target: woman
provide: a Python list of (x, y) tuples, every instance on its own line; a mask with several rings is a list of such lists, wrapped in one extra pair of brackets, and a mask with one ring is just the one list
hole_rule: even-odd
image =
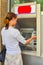
[(15, 24), (16, 26), (17, 20), (17, 15), (15, 13), (9, 12), (11, 13), (8, 13), (3, 22), (5, 23), (5, 27), (3, 27), (1, 32), (2, 38), (2, 44), (6, 46), (6, 54), (5, 61), (4, 65), (23, 65), (21, 54), (21, 51), (19, 46), (19, 42), (23, 43), (21, 44), (26, 44), (30, 43), (31, 40), (36, 39), (36, 36), (33, 36), (29, 39), (25, 40), (25, 39), (20, 33), (18, 29), (14, 28)]

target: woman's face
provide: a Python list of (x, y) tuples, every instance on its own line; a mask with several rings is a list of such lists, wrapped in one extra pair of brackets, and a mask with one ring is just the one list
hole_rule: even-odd
[(12, 20), (8, 23), (12, 26), (15, 26), (17, 22), (17, 18), (12, 18)]

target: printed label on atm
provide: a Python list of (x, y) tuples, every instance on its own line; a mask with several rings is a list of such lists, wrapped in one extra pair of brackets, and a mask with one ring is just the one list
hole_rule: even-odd
[(34, 5), (23, 5), (25, 6), (21, 5), (23, 6), (17, 6), (14, 8), (14, 12), (17, 14), (35, 14), (36, 12), (36, 6)]

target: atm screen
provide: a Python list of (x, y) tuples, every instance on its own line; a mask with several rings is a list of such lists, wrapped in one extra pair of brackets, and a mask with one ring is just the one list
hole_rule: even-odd
[(27, 39), (31, 37), (32, 33), (28, 33), (24, 32), (22, 34), (25, 39)]

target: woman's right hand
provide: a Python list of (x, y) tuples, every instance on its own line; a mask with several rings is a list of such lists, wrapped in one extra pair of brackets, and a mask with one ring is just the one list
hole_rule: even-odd
[(30, 38), (26, 40), (26, 44), (30, 43), (32, 40), (37, 38), (37, 36), (33, 35), (35, 36), (33, 36)]
[(30, 37), (33, 39), (37, 39), (37, 36), (33, 35), (35, 36)]

